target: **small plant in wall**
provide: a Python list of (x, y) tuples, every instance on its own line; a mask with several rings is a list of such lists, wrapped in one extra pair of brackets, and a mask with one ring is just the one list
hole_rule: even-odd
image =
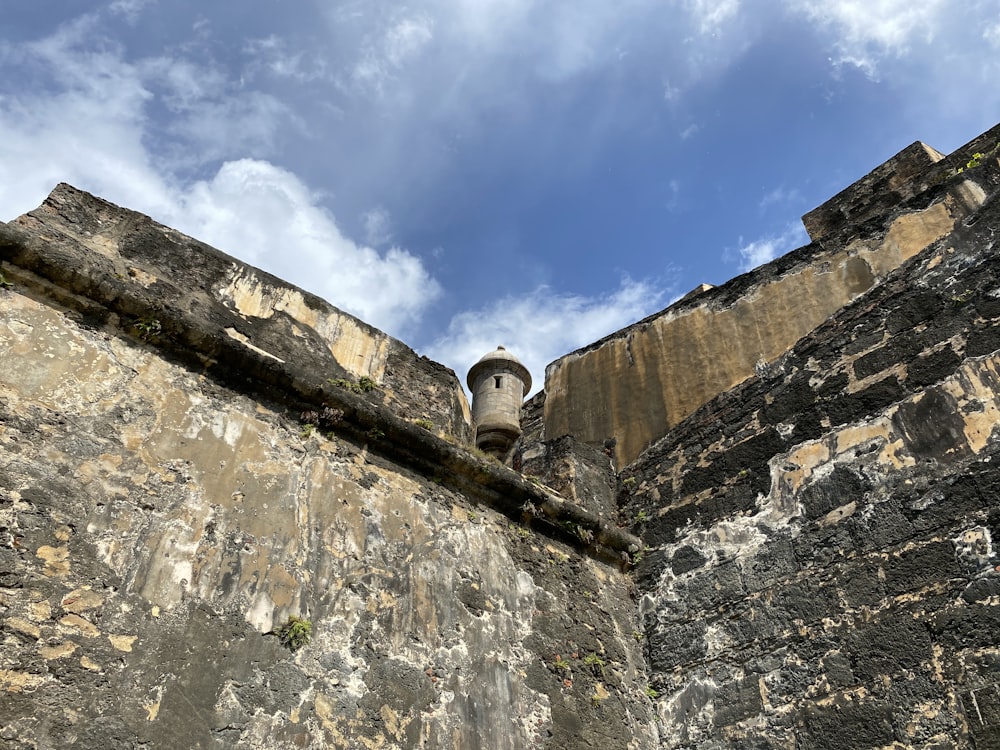
[(285, 624), (278, 629), (277, 634), (282, 645), (292, 651), (296, 651), (305, 645), (310, 642), (312, 625), (309, 620), (295, 616), (290, 616)]
[(560, 655), (556, 655), (552, 665), (557, 671), (569, 672), (571, 669), (570, 663), (564, 659)]
[(631, 565), (635, 566), (639, 564), (644, 558), (646, 554), (651, 548), (646, 547), (642, 549), (635, 552), (631, 557)]
[(146, 341), (150, 341), (158, 337), (162, 331), (162, 325), (158, 319), (150, 317), (141, 317), (132, 322), (132, 327), (136, 332), (141, 340)]
[(552, 549), (547, 549), (550, 555), (547, 559), (550, 565), (555, 565), (562, 564), (567, 562), (571, 559), (569, 555), (558, 550)]
[(9, 289), (13, 287), (13, 284), (5, 276), (1, 271), (0, 274), (0, 289)]
[(961, 293), (951, 297), (951, 302), (953, 307), (960, 307), (973, 298), (974, 294), (972, 290), (966, 289)]
[(955, 170), (953, 174), (960, 174), (968, 170), (972, 170), (981, 166), (984, 160), (1000, 152), (1000, 141), (992, 147), (993, 148), (985, 152), (977, 152), (973, 153), (970, 159), (966, 163), (964, 167), (960, 167)]
[(606, 664), (605, 660), (595, 653), (590, 653), (584, 657), (583, 661), (584, 665), (589, 667), (593, 673), (597, 676), (603, 675)]
[(344, 378), (332, 378), (327, 380), (333, 386), (359, 394), (371, 392), (377, 388), (377, 383), (372, 379), (366, 376), (362, 376), (358, 381), (351, 381)]
[(592, 543), (594, 539), (594, 535), (593, 531), (576, 523), (574, 532), (581, 542), (588, 544)]
[(303, 426), (300, 434), (303, 439), (308, 439), (316, 429), (327, 435), (332, 437), (335, 426), (342, 421), (344, 414), (342, 410), (324, 406), (319, 411), (309, 410), (301, 412), (299, 419)]

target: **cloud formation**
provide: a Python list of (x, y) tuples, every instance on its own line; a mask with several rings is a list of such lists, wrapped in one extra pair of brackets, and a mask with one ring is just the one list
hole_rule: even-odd
[[(23, 57), (42, 83), (33, 90), (0, 90), (0, 215), (5, 221), (37, 206), (56, 183), (66, 181), (157, 219), (322, 296), (334, 304), (395, 335), (413, 335), (425, 311), (440, 297), (441, 288), (418, 257), (397, 246), (381, 252), (347, 238), (318, 195), (294, 174), (263, 159), (219, 159), (266, 146), (282, 116), (283, 106), (270, 96), (256, 92), (242, 92), (224, 71), (180, 57), (157, 56), (128, 62), (119, 46), (107, 42), (95, 53), (93, 41), (100, 33), (97, 15), (79, 18), (45, 39), (6, 50), (6, 54)], [(156, 103), (174, 113), (164, 134), (154, 130), (149, 110)], [(138, 13), (141, 2), (116, 3), (114, 11)], [(193, 180), (186, 175), (208, 171), (209, 176)], [(159, 140), (160, 151), (152, 151), (148, 143)]]
[(480, 309), (462, 312), (453, 318), (446, 332), (427, 348), (427, 355), (454, 368), (463, 383), (467, 369), (483, 355), (502, 344), (521, 360), (533, 375), (533, 393), (543, 388), (545, 366), (560, 357), (665, 307), (670, 299), (678, 297), (673, 283), (633, 280), (626, 277), (621, 280), (618, 288), (606, 294), (594, 296), (561, 293), (547, 286), (540, 286), (529, 293), (499, 299)]
[(791, 0), (788, 4), (793, 11), (803, 14), (821, 29), (831, 34), (836, 52), (835, 63), (855, 65), (875, 77), (882, 57), (904, 57), (910, 50), (912, 44), (933, 42), (937, 30), (947, 28), (944, 15), (951, 12), (951, 5), (944, 0), (923, 0), (916, 2), (909, 0)]
[(441, 288), (416, 256), (395, 246), (382, 253), (345, 237), (332, 216), (319, 205), (318, 198), (294, 175), (267, 162), (248, 159), (224, 163), (211, 180), (196, 182), (177, 197), (178, 203), (172, 225), (317, 294), (379, 328), (395, 335), (411, 334), (425, 309), (441, 295)]
[(809, 238), (801, 222), (795, 220), (778, 233), (763, 237), (746, 244), (741, 241), (737, 254), (740, 272), (751, 270), (793, 250), (808, 244)]

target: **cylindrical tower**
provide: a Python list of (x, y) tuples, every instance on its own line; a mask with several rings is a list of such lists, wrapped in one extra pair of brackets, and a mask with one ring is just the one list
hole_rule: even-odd
[(531, 388), (531, 377), (529, 371), (515, 356), (500, 346), (496, 350), (485, 355), (470, 369), (467, 382), (472, 394), (472, 412), (476, 430), (476, 447), (500, 457), (505, 456), (521, 433), (520, 422), (520, 410), (524, 398)]

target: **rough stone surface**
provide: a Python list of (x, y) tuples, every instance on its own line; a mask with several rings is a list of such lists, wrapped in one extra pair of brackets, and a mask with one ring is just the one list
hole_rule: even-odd
[(802, 220), (811, 240), (817, 241), (834, 232), (846, 223), (859, 224), (890, 212), (894, 206), (911, 199), (921, 188), (920, 176), (944, 158), (943, 154), (920, 142), (915, 142), (831, 199), (805, 215)]
[[(525, 748), (638, 747), (648, 735), (644, 670), (624, 575), (433, 482), (380, 460), (360, 444), (309, 434), (272, 406), (220, 387), (212, 379), (160, 358), (154, 349), (75, 324), (64, 312), (13, 291), (3, 291), (0, 325), (0, 456), (0, 614), (4, 647), (0, 651), (0, 715), (5, 741), (24, 747), (400, 747)], [(313, 642), (293, 654), (281, 646), (275, 633), (291, 614), (311, 620)], [(596, 673), (583, 662), (592, 653), (606, 665)]]
[[(379, 386), (375, 395), (401, 417), (413, 419), (436, 417), (435, 428), (466, 444), (471, 438), (471, 416), (464, 392), (453, 372), (418, 355), (399, 341), (310, 294), (133, 211), (128, 211), (64, 184), (57, 187), (41, 206), (2, 228), (9, 261), (52, 285), (54, 294), (76, 293), (107, 308), (92, 314), (117, 317), (121, 327), (133, 329), (151, 343), (166, 344), (179, 339), (204, 366), (225, 368), (227, 346), (257, 354), (264, 364), (289, 364), (327, 379), (354, 381), (367, 377)], [(206, 331), (220, 338), (209, 340)]]
[(651, 548), (636, 570), (651, 681), (657, 690), (662, 748), (768, 747), (857, 749), (877, 747), (996, 748), (1000, 719), (995, 711), (1000, 637), (1000, 561), (996, 545), (1000, 467), (1000, 350), (989, 346), (1000, 326), (1000, 269), (995, 244), (1000, 215), (996, 163), (976, 176), (994, 196), (968, 221), (889, 275), (883, 283), (830, 319), (757, 376), (709, 402), (647, 450), (622, 476), (622, 511)]
[[(323, 315), (261, 310), (299, 293), (165, 228), (64, 186), (37, 212), (4, 229), (0, 329), (0, 739), (13, 747), (623, 748), (649, 747), (655, 736), (628, 580), (619, 568), (585, 554), (604, 537), (593, 516), (541, 488), (407, 422), (424, 415), (453, 441), (467, 435), (454, 375), (357, 322), (337, 322), (342, 335), (331, 344), (312, 327), (343, 315), (310, 299)], [(311, 621), (312, 642), (293, 653), (282, 646), (278, 633), (291, 615)], [(337, 369), (344, 349), (367, 352), (382, 369)], [(375, 390), (358, 394), (326, 380), (377, 377)], [(494, 509), (526, 503), (540, 511), (527, 525)], [(252, 291), (212, 296), (231, 275)]]

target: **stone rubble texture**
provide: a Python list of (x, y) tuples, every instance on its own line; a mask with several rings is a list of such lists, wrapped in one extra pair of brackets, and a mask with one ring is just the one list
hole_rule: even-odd
[[(1000, 226), (1000, 126), (947, 157), (916, 143), (804, 218), (813, 244), (717, 288), (709, 288), (548, 367), (546, 389), (526, 402), (509, 469), (475, 455), (469, 407), (454, 373), (311, 295), (136, 214), (62, 184), (41, 207), (0, 230), (0, 746), (35, 748), (592, 748), (632, 750), (679, 748), (1000, 748), (1000, 430), (1000, 268), (994, 251)], [(292, 615), (311, 622), (311, 642), (294, 652), (281, 644), (280, 630)]]

